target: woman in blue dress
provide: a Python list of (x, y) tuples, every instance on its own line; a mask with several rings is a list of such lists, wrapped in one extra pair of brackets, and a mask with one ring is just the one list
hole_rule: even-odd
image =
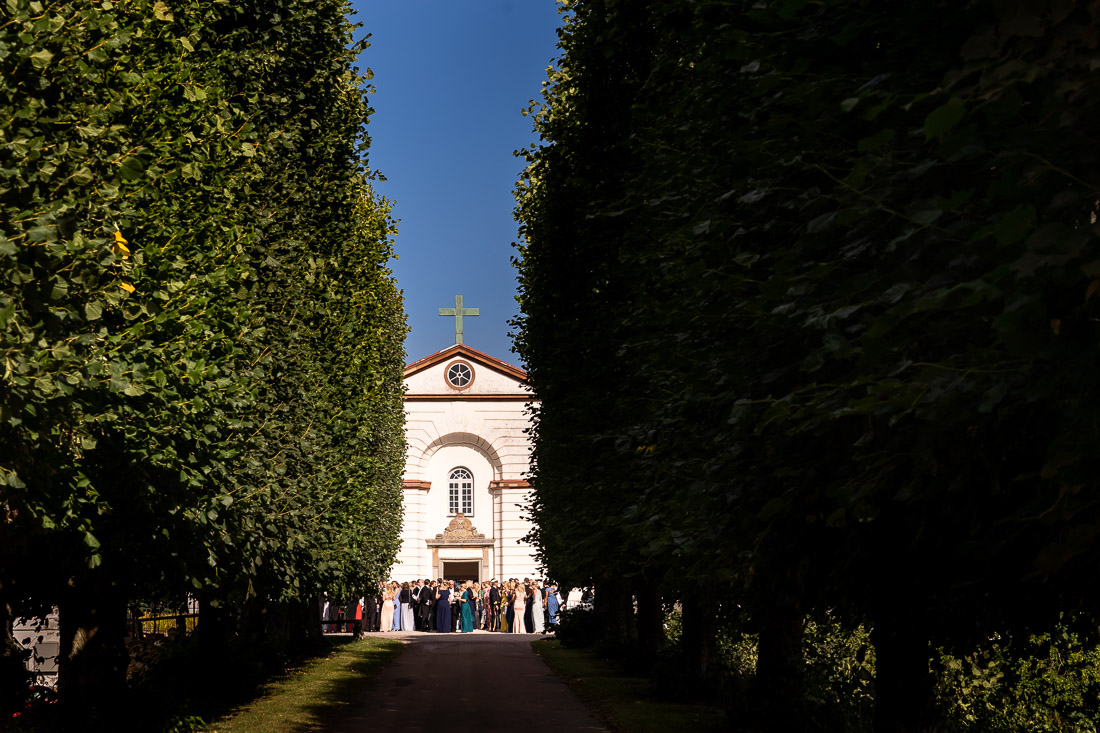
[(451, 632), (451, 610), (450, 605), (451, 585), (451, 581), (446, 581), (440, 587), (437, 595), (436, 614), (436, 627), (437, 631), (447, 633)]
[(393, 582), (392, 587), (395, 596), (394, 605), (394, 618), (392, 626), (392, 631), (402, 631), (402, 616), (401, 605), (399, 600), (401, 589), (399, 585), (395, 582)]
[(474, 593), (468, 581), (460, 599), (461, 608), (460, 625), (460, 631), (463, 633), (471, 633), (474, 629), (474, 608), (475, 598)]

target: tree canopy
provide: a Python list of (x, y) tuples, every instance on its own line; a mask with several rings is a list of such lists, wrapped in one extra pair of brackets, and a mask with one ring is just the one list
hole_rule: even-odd
[(737, 600), (698, 611), (710, 619), (744, 603), (761, 627), (760, 671), (782, 691), (797, 683), (789, 637), (806, 611), (833, 607), (874, 624), (878, 666), (877, 730), (928, 724), (897, 717), (924, 708), (930, 642), (958, 644), (1000, 626), (1039, 628), (1066, 612), (1097, 613), (1090, 577), (1098, 570), (1095, 394), (1089, 374), (1097, 360), (1098, 257), (1097, 92), (1096, 9), (1081, 3), (900, 3), (883, 9), (858, 1), (722, 3), (580, 1), (568, 3), (557, 62), (532, 113), (542, 142), (525, 153), (528, 166), (517, 190), (521, 316), (517, 344), (542, 402), (535, 419), (535, 535), (551, 574), (574, 584), (612, 584), (621, 575), (685, 603), (685, 634), (691, 587), (718, 582)]
[[(351, 592), (386, 570), (396, 553), (404, 446), (401, 389), (405, 324), (401, 298), (387, 265), (396, 228), (387, 203), (374, 193), (367, 163), (370, 77), (353, 66), (366, 41), (356, 41), (345, 2), (335, 0), (54, 2), (11, 0), (0, 33), (0, 426), (0, 619), (9, 631), (12, 610), (60, 604), (70, 689), (95, 691), (97, 679), (118, 683), (121, 633), (105, 635), (106, 652), (74, 647), (71, 637), (96, 611), (115, 620), (124, 603), (200, 596), (208, 607), (281, 601), (310, 604), (320, 588)], [(85, 669), (79, 658), (101, 655)]]

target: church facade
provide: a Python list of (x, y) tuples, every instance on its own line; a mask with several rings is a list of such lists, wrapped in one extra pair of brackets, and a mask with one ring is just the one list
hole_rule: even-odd
[(404, 373), (407, 453), (404, 477), (402, 542), (390, 577), (401, 581), (415, 578), (478, 579), (537, 577), (538, 568), (533, 549), (524, 539), (531, 527), (524, 508), (531, 488), (525, 478), (531, 454), (527, 405), (538, 401), (528, 388), (524, 371), (460, 343), (408, 365)]

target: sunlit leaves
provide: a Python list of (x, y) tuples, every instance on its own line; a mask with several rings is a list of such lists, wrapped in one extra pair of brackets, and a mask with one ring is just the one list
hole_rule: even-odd
[[(79, 2), (53, 8), (24, 0), (6, 0), (10, 16), (0, 28), (0, 376), (0, 466), (6, 490), (0, 498), (13, 521), (0, 525), (0, 569), (12, 573), (41, 541), (50, 543), (53, 568), (41, 573), (42, 601), (52, 602), (66, 578), (92, 566), (134, 593), (180, 597), (186, 590), (214, 590), (229, 599), (262, 592), (274, 598), (324, 582), (354, 585), (383, 572), (396, 551), (403, 444), (400, 393), (404, 323), (401, 300), (387, 269), (394, 224), (361, 172), (369, 108), (353, 68), (352, 29), (339, 2), (278, 1), (282, 24), (239, 22), (244, 6), (203, 0), (183, 4)], [(304, 275), (323, 269), (325, 286), (303, 287)]]

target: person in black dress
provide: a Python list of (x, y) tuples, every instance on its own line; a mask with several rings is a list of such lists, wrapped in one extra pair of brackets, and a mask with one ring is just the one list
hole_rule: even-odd
[(451, 603), (451, 626), (450, 631), (457, 634), (460, 617), (460, 607), (459, 598), (461, 591), (461, 584), (457, 584), (453, 581), (450, 581), (451, 595), (450, 599)]
[(524, 629), (527, 633), (534, 633), (533, 608), (533, 598), (534, 596), (532, 584), (526, 578), (521, 592), (525, 594), (525, 607), (523, 619)]

